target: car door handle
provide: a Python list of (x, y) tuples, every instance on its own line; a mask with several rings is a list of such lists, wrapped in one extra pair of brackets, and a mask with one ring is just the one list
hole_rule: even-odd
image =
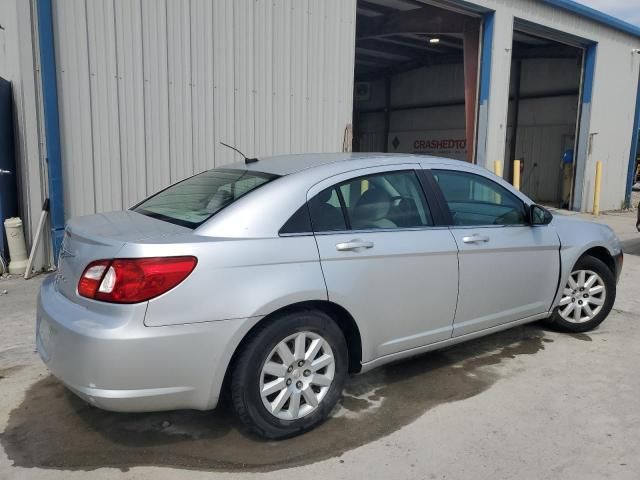
[(366, 249), (373, 248), (374, 243), (370, 241), (366, 241), (355, 239), (357, 240), (352, 240), (348, 242), (340, 243), (336, 244), (336, 249), (339, 251), (351, 251), (361, 249)]
[(489, 236), (474, 234), (472, 235), (463, 237), (462, 240), (465, 243), (484, 243), (489, 241), (490, 240)]

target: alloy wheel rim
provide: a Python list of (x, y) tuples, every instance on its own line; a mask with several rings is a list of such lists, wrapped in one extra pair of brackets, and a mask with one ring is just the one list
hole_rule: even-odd
[(263, 404), (269, 413), (282, 420), (295, 420), (310, 414), (317, 409), (332, 385), (335, 373), (335, 359), (330, 344), (321, 336), (311, 331), (301, 331), (289, 336), (277, 344), (268, 355), (261, 369), (259, 389)]
[(593, 319), (602, 309), (606, 299), (606, 290), (604, 282), (598, 274), (590, 270), (577, 270), (572, 272), (564, 288), (558, 311), (561, 317), (565, 320), (571, 323), (584, 323)]

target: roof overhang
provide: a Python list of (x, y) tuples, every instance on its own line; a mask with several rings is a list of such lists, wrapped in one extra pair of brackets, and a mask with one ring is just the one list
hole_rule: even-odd
[(571, 0), (540, 0), (541, 2), (586, 18), (609, 27), (613, 29), (618, 30), (636, 37), (640, 38), (640, 27), (633, 25), (597, 10)]

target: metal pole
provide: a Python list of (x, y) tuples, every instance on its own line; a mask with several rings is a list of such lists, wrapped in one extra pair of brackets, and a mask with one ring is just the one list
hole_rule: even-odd
[(34, 239), (32, 243), (32, 246), (27, 265), (24, 275), (25, 280), (29, 279), (31, 275), (33, 262), (38, 248), (44, 227), (47, 216), (49, 212), (49, 199), (47, 198), (42, 206), (42, 210), (38, 225), (36, 230), (36, 234)]
[(390, 130), (391, 100), (391, 77), (386, 75), (385, 80), (385, 98), (384, 121), (384, 147), (383, 152), (388, 153), (389, 137)]
[[(509, 160), (515, 160), (516, 154), (517, 140), (519, 117), (519, 110), (521, 87), (521, 80), (522, 62), (521, 60), (517, 60), (515, 65), (514, 80), (515, 91), (513, 97), (513, 121), (511, 133), (510, 150), (510, 155)], [(513, 173), (514, 184), (515, 186), (515, 169)]]
[(502, 162), (498, 160), (497, 160), (495, 161), (494, 162), (494, 173), (498, 176), (502, 178)]
[(520, 160), (514, 160), (513, 163), (513, 186), (518, 190), (520, 190), (520, 167), (521, 163)]
[(593, 215), (598, 216), (600, 212), (600, 202), (601, 186), (602, 166), (602, 162), (597, 160), (596, 164), (595, 185), (594, 192)]
[(636, 163), (637, 159), (639, 138), (640, 124), (640, 72), (639, 75), (637, 90), (634, 119), (629, 160), (627, 178), (625, 197), (625, 208), (631, 208), (631, 198), (633, 185), (635, 181)]
[(48, 169), (48, 176), (50, 207), (50, 221), (54, 255), (54, 261), (57, 261), (59, 251), (63, 240), (65, 223), (64, 212), (63, 182), (61, 152), (56, 67), (53, 26), (52, 0), (37, 0), (37, 8), (38, 28), (43, 102), (46, 144), (46, 158)]
[(467, 152), (466, 157), (466, 162), (473, 163), (474, 159), (475, 140), (478, 96), (479, 47), (480, 37), (480, 22), (470, 22), (466, 24), (463, 35), (464, 86), (465, 104), (465, 135)]

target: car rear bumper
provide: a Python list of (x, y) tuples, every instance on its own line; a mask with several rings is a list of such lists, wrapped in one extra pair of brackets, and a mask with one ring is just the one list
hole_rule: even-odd
[(228, 363), (239, 341), (256, 319), (218, 321), (158, 327), (144, 327), (145, 304), (104, 307), (100, 305), (93, 311), (75, 303), (59, 293), (51, 276), (43, 282), (38, 301), (36, 342), (38, 353), (51, 372), (71, 390), (91, 404), (107, 410), (128, 412), (169, 410), (190, 408), (203, 410), (215, 408)]

